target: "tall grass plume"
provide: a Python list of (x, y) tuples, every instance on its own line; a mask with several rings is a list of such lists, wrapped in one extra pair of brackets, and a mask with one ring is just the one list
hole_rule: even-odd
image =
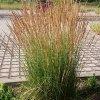
[[(79, 5), (76, 3), (63, 2), (62, 4), (61, 0), (59, 3), (52, 8), (48, 8), (44, 13), (41, 9), (37, 9), (37, 7), (33, 9), (30, 4), (27, 11), (27, 8), (23, 1), (23, 4), (22, 2), (23, 8), (22, 13), (22, 17), (20, 17), (18, 13), (14, 13), (12, 10), (13, 18), (12, 17), (11, 20), (13, 27), (13, 28), (9, 26), (10, 29), (12, 33), (16, 38), (16, 42), (18, 42), (22, 47), (24, 51), (25, 57), (25, 72), (26, 78), (29, 84), (27, 90), (23, 95), (21, 99), (24, 100), (72, 100), (75, 98), (77, 91), (77, 84), (76, 71), (75, 71), (78, 64), (80, 53), (81, 45), (86, 28), (87, 24), (87, 21), (82, 20), (82, 14), (80, 18), (78, 18)], [(38, 3), (33, 4), (36, 6), (37, 4)]]

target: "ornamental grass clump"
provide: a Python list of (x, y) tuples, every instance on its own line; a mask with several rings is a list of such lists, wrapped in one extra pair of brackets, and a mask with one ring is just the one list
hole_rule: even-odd
[(21, 17), (16, 13), (12, 12), (13, 16), (13, 18), (11, 18), (12, 26), (14, 27), (9, 27), (11, 31), (15, 38), (16, 42), (20, 44), (22, 47), (24, 52), (25, 58), (25, 65), (24, 70), (28, 85), (26, 90), (23, 94), (21, 98), (23, 100), (71, 100), (75, 98), (77, 91), (77, 81), (76, 74), (75, 70), (78, 65), (79, 57), (80, 55), (81, 43), (83, 40), (84, 33), (86, 29), (87, 23), (87, 21), (82, 21), (82, 15), (78, 20), (78, 12), (79, 8), (78, 4), (74, 3), (73, 4), (69, 3), (60, 2), (60, 3), (52, 8), (47, 9), (44, 13), (41, 9), (33, 9), (31, 8), (31, 4), (29, 5), (28, 10), (24, 3), (23, 4), (22, 17)]

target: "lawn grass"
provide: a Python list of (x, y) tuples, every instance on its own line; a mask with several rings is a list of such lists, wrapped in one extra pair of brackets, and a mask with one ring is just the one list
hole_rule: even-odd
[(100, 3), (96, 2), (91, 2), (93, 3), (87, 2), (81, 2), (80, 5), (81, 3), (80, 12), (93, 11), (97, 14), (99, 14), (99, 9), (98, 11), (100, 4)]
[[(12, 10), (10, 9), (15, 10), (22, 10), (23, 9), (22, 6), (21, 2), (8, 3), (4, 2), (5, 3), (0, 3), (0, 9), (3, 10), (3, 9), (6, 10)], [(27, 7), (29, 6), (29, 2), (27, 2), (25, 3)], [(34, 7), (34, 2), (32, 2), (31, 5), (31, 7)]]
[(21, 3), (1, 3), (0, 5), (0, 9), (14, 9), (19, 10), (17, 9), (22, 9)]
[(90, 27), (94, 32), (100, 35), (100, 22), (98, 22), (91, 24)]
[(87, 4), (89, 6), (99, 6), (100, 4), (100, 3), (96, 2), (81, 2), (82, 5)]
[(96, 6), (85, 5), (81, 5), (79, 12), (84, 12), (82, 13), (89, 11), (93, 11), (97, 14), (99, 14), (99, 10), (97, 9), (100, 9)]
[(95, 8), (95, 13), (98, 14), (100, 14), (100, 7), (96, 9)]

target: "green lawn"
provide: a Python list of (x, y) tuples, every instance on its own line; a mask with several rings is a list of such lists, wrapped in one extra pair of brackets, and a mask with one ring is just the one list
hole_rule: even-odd
[(88, 3), (85, 2), (81, 2), (82, 5), (87, 4), (89, 6), (100, 6), (100, 2), (86, 2)]
[(87, 2), (81, 2), (80, 5), (81, 3), (80, 12), (90, 11), (94, 11), (98, 14), (100, 14), (100, 3), (96, 2), (88, 3), (90, 2), (85, 3)]
[(19, 9), (22, 9), (21, 3), (0, 3), (0, 9), (17, 9), (15, 10)]

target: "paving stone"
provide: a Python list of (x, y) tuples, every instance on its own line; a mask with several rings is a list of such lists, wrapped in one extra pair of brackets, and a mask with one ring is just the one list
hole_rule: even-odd
[(97, 65), (97, 64), (100, 62), (96, 60), (92, 60), (91, 62)]
[(11, 71), (14, 72), (19, 72), (19, 67), (17, 68), (12, 68)]
[(92, 67), (93, 66), (97, 66), (95, 64), (89, 63), (91, 64), (87, 64), (87, 66), (91, 66)]
[(4, 62), (3, 60), (3, 65), (10, 65), (10, 62)]
[(9, 69), (11, 67), (7, 65), (3, 65), (2, 68), (3, 69)]
[(94, 59), (100, 61), (100, 58), (98, 57), (97, 57)]
[(10, 79), (5, 78), (7, 79), (4, 78), (0, 78), (0, 82), (3, 83), (10, 83), (13, 82), (11, 83), (18, 82), (22, 82), (26, 81), (25, 77), (20, 77), (22, 78), (16, 77), (17, 78), (13, 77)]
[(89, 67), (85, 68), (87, 67), (83, 68), (85, 70), (83, 71), (89, 72), (87, 71), (91, 71), (93, 70)]
[(12, 58), (12, 62), (18, 62), (20, 57), (19, 56), (15, 56)]
[(19, 68), (21, 66), (19, 65), (20, 63), (16, 64), (17, 65), (13, 64), (12, 63), (12, 68)]
[(24, 72), (21, 72), (21, 76), (24, 76)]
[(85, 71), (84, 68), (80, 67), (79, 67), (75, 70), (79, 72), (84, 72)]
[(83, 61), (87, 60), (88, 59), (84, 57), (82, 60)]
[(12, 62), (13, 65), (19, 64), (18, 60), (17, 62)]
[(92, 61), (94, 60), (94, 61), (96, 60), (92, 57), (88, 59)]
[[(5, 72), (1, 73), (0, 74), (2, 77), (7, 77), (7, 78), (4, 79), (7, 79), (8, 78), (9, 73), (6, 72), (4, 73)], [(1, 80), (1, 79), (0, 78), (0, 80)]]
[(99, 67), (100, 67), (100, 63), (95, 64)]
[(9, 69), (1, 69), (0, 73), (1, 72), (2, 73), (9, 73)]
[(96, 71), (100, 71), (100, 68), (96, 66), (97, 67), (91, 67), (92, 69)]
[(14, 72), (11, 72), (11, 76), (13, 77), (14, 76), (19, 76), (19, 71), (17, 72), (18, 71)]
[(81, 72), (79, 76), (84, 77), (94, 76), (92, 75), (96, 72), (94, 71), (90, 71), (88, 72)]

